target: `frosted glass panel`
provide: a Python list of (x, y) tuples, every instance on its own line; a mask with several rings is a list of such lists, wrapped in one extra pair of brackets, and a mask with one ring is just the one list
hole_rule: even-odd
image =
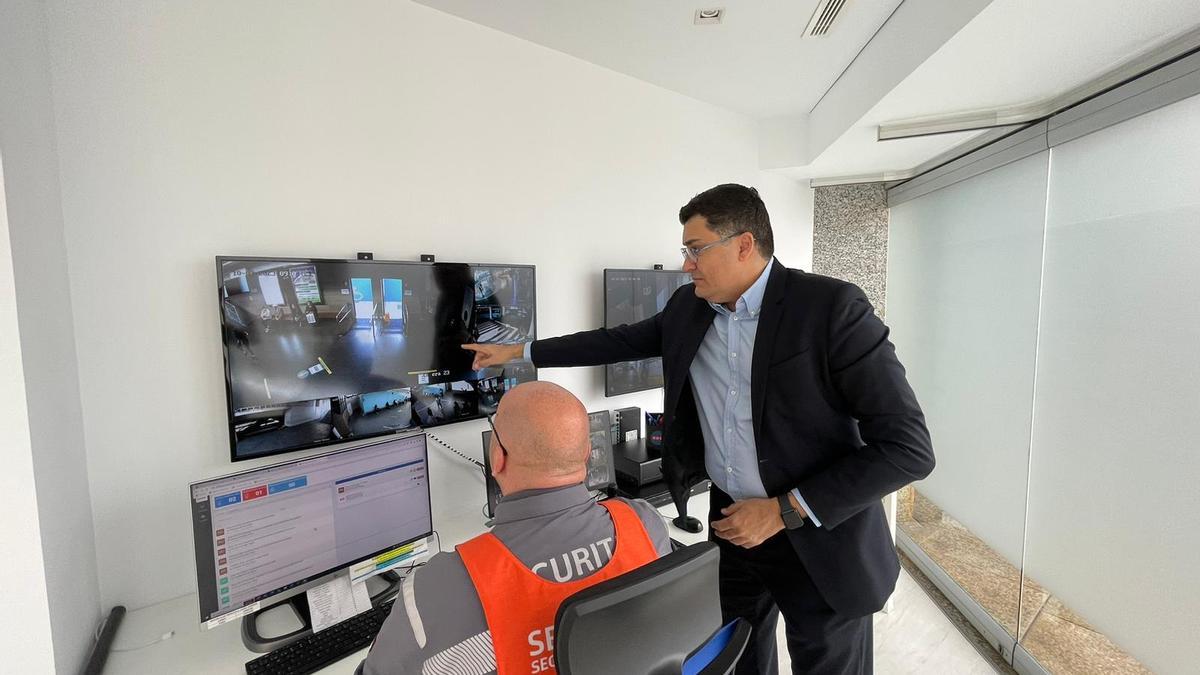
[(918, 546), (1014, 637), (1018, 624), (1025, 501), (1037, 332), (1039, 288), (1049, 153), (1042, 153), (891, 208), (886, 318), (899, 354), (928, 419), (938, 463), (933, 475), (902, 493), (899, 526)]
[[(1074, 672), (1084, 658), (1110, 672), (1139, 672), (1135, 660), (1160, 673), (1196, 673), (1197, 612), (1200, 606), (1200, 447), (1195, 427), (1200, 415), (1200, 98), (1192, 98), (1052, 149), (1052, 156), (1025, 567), (1031, 589), (1038, 585), (1051, 595), (1022, 645), (1052, 672)], [(1079, 638), (1073, 655), (1054, 652), (1053, 643)]]

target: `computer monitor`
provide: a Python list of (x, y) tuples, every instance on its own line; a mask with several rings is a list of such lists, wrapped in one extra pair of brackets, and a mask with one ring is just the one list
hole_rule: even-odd
[(536, 339), (535, 268), (529, 265), (513, 265), (217, 256), (217, 288), (223, 339), (231, 459), (236, 461), (477, 418), (492, 412), (507, 389), (538, 376), (531, 363), (522, 362), (473, 371), (471, 354), (460, 346), (467, 342), (513, 343)]
[[(662, 311), (670, 297), (680, 288), (691, 283), (691, 275), (683, 271), (630, 269), (604, 269), (604, 326), (609, 328), (638, 322), (652, 317)], [(661, 357), (609, 364), (605, 368), (605, 396), (613, 396), (662, 387), (664, 382)]]
[(589, 490), (604, 490), (616, 486), (616, 480), (611, 433), (611, 420), (610, 411), (589, 412), (589, 435), (590, 453), (587, 463), (587, 475), (584, 483)]
[[(584, 483), (589, 491), (606, 491), (616, 485), (616, 478), (611, 435), (610, 411), (588, 413), (590, 451), (587, 461), (587, 470)], [(489, 448), (491, 444), (492, 431), (486, 429), (482, 434), (486, 504), (484, 513), (488, 519), (495, 517), (495, 507), (502, 496), (499, 487), (491, 473)]]
[(259, 609), (263, 600), (288, 598), (357, 563), (358, 577), (395, 565), (395, 551), (433, 534), (425, 433), (417, 433), (193, 483), (189, 486), (201, 622), (210, 627)]

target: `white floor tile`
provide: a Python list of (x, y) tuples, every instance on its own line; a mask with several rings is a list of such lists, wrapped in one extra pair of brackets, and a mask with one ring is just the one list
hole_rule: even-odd
[[(901, 570), (892, 610), (889, 614), (876, 614), (874, 618), (874, 667), (876, 675), (905, 675), (935, 673), (952, 673), (956, 675), (994, 675), (995, 670), (974, 648), (909, 575), (906, 571)], [(790, 673), (790, 666), (782, 618), (777, 635), (781, 673)]]

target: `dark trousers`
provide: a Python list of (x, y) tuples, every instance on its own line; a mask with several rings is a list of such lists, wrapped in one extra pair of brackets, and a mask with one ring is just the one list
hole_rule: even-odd
[(775, 675), (778, 671), (776, 628), (779, 615), (783, 614), (788, 648), (794, 675), (870, 675), (873, 671), (872, 616), (846, 617), (838, 614), (826, 603), (806, 572), (785, 534), (781, 532), (756, 547), (747, 550), (712, 536), (720, 548), (720, 592), (724, 623), (739, 617), (747, 620), (753, 628), (750, 642), (738, 665), (737, 675)]

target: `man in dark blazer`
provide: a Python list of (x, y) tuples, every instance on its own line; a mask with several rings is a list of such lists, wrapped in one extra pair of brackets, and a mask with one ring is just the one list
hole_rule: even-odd
[(881, 503), (882, 497), (932, 472), (934, 457), (924, 418), (884, 326), (859, 288), (846, 282), (785, 267), (773, 257), (773, 239), (768, 213), (756, 190), (728, 183), (700, 193), (682, 208), (684, 269), (694, 282), (677, 290), (660, 314), (635, 324), (536, 341), (528, 345), (465, 345), (476, 353), (474, 367), (481, 368), (524, 356), (540, 367), (596, 365), (661, 355), (665, 381), (663, 470), (677, 502), (694, 483), (711, 477), (710, 532), (721, 548), (720, 587), (725, 620), (743, 616), (754, 626), (753, 643), (738, 666), (738, 673), (776, 673), (775, 627), (782, 612), (793, 673), (872, 673), (872, 618), (893, 590), (900, 569)]

